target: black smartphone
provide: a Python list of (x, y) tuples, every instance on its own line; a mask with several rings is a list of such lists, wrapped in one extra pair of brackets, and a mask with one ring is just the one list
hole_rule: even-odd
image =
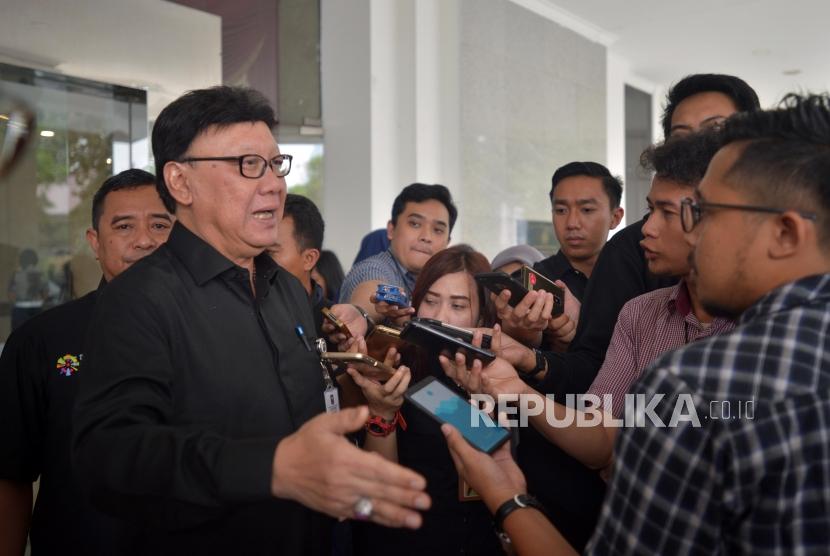
[(484, 273), (479, 273), (475, 275), (475, 280), (498, 296), (505, 288), (511, 292), (511, 296), (507, 303), (514, 308), (527, 294), (529, 290), (524, 286), (510, 277), (509, 275), (503, 272), (488, 272)]
[(554, 297), (554, 303), (552, 313), (553, 316), (561, 315), (564, 311), (564, 302), (565, 294), (564, 290), (542, 274), (528, 266), (523, 266), (521, 270), (522, 282), (529, 291), (538, 290), (543, 290), (552, 293)]
[[(415, 317), (411, 320), (422, 322), (439, 330), (454, 336), (468, 343), (472, 343), (473, 337), (473, 331), (465, 328), (459, 327), (434, 319)], [(481, 347), (485, 349), (491, 349), (492, 340), (492, 336), (488, 334), (483, 334)]]
[(454, 392), (435, 377), (430, 376), (419, 382), (407, 390), (404, 398), (440, 423), (447, 423), (456, 428), (469, 443), (481, 451), (491, 454), (497, 449), (509, 438), (510, 434), (507, 430), (499, 426), (485, 413), (472, 405), (466, 400)]
[(472, 365), (474, 359), (480, 359), (485, 366), (495, 359), (495, 354), (487, 349), (477, 347), (448, 333), (416, 320), (410, 320), (401, 332), (401, 339), (428, 350), (437, 355), (443, 352), (452, 358), (457, 351), (465, 355), (468, 368)]

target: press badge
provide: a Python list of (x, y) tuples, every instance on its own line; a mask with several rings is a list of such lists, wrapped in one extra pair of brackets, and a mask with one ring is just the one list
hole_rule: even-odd
[(337, 388), (332, 385), (327, 387), (324, 391), (324, 396), (326, 411), (328, 413), (334, 413), (340, 410), (339, 398), (339, 394)]
[[(332, 379), (328, 368), (324, 362), (320, 359), (320, 364), (322, 371), (323, 379), (326, 386), (323, 394), (326, 411), (328, 413), (334, 413), (340, 411), (339, 394), (337, 388)], [(318, 354), (322, 354), (326, 349), (326, 344), (324, 339), (320, 338), (315, 341)]]

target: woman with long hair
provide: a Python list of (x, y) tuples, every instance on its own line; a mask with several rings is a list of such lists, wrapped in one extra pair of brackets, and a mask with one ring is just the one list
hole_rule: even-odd
[[(369, 524), (357, 524), (354, 530), (356, 554), (415, 554), (419, 555), (460, 554), (502, 554), (500, 543), (492, 528), (492, 519), (485, 505), (460, 480), (438, 423), (420, 410), (404, 402), (403, 393), (410, 383), (432, 375), (460, 395), (467, 396), (442, 370), (437, 355), (413, 347), (402, 350), (401, 361), (404, 365), (384, 384), (374, 382), (350, 368), (348, 372), (366, 395), (371, 416), (364, 446), (419, 472), (427, 478), (427, 489), (432, 499), (432, 508), (425, 513), (422, 527), (416, 531), (389, 529)], [(466, 245), (459, 245), (441, 251), (430, 258), (421, 271), (413, 289), (412, 304), (418, 317), (435, 319), (452, 325), (469, 328), (494, 326), (495, 315), (489, 296), (474, 280), (474, 274), (491, 271), (487, 258)]]

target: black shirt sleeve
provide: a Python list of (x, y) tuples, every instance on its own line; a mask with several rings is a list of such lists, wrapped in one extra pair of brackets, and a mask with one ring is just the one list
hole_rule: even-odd
[(639, 244), (643, 237), (641, 229), (645, 220), (640, 220), (617, 233), (608, 241), (599, 256), (586, 289), (576, 335), (566, 353), (544, 352), (548, 362), (549, 371), (539, 385), (541, 392), (563, 398), (567, 393), (580, 394), (588, 390), (603, 362), (619, 313), (626, 302), (649, 291), (676, 283), (678, 279), (663, 279), (655, 277), (648, 272), (643, 252)]

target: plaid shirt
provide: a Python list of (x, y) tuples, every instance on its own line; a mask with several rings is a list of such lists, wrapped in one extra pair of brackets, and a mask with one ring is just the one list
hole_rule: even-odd
[[(830, 333), (830, 273), (792, 282), (766, 295), (743, 314), (734, 332), (700, 341), (663, 356), (645, 372), (632, 391), (646, 395), (666, 394), (654, 412), (667, 424), (679, 398), (691, 395), (701, 426), (685, 422), (674, 428), (651, 426), (622, 429), (618, 439), (612, 480), (598, 526), (587, 550), (591, 554), (827, 554), (830, 549)], [(754, 411), (738, 416), (739, 404), (754, 401)], [(731, 418), (726, 418), (725, 401), (731, 401)]]
[(349, 303), (355, 290), (361, 283), (369, 281), (379, 281), (385, 284), (396, 285), (405, 291), (410, 300), (417, 276), (413, 273), (406, 270), (395, 258), (392, 254), (391, 249), (387, 250), (361, 261), (354, 266), (345, 277), (340, 289), (340, 303)]
[(623, 413), (625, 395), (643, 370), (660, 355), (702, 338), (727, 332), (734, 328), (734, 321), (723, 318), (715, 318), (709, 326), (704, 327), (691, 310), (691, 304), (686, 283), (682, 281), (675, 286), (659, 289), (634, 298), (625, 304), (620, 313), (602, 366), (588, 392), (602, 398), (606, 393), (612, 396), (612, 408), (608, 408), (616, 418)]

